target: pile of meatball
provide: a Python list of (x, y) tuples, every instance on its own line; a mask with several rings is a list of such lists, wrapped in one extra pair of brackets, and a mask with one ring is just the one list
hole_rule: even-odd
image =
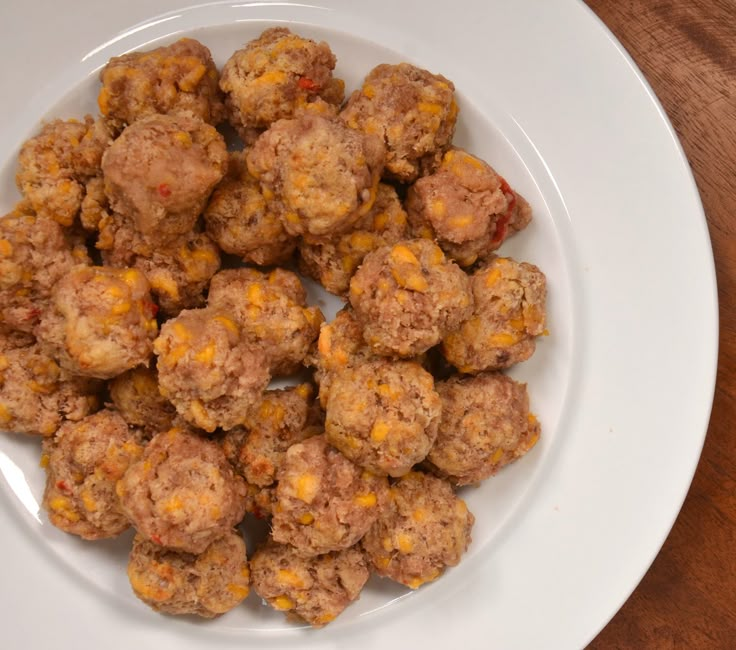
[[(329, 46), (274, 27), (240, 49), (218, 70), (207, 47), (192, 39), (111, 59), (100, 74), (99, 117), (50, 121), (20, 148), (16, 181), (23, 198), (0, 222), (0, 429), (40, 437), (46, 482), (43, 505), (53, 526), (87, 540), (109, 538), (135, 527), (127, 574), (135, 595), (159, 612), (214, 617), (234, 608), (252, 591), (289, 618), (323, 627), (358, 597), (371, 572), (415, 589), (457, 564), (471, 541), (472, 516), (456, 488), (483, 481), (533, 448), (541, 429), (530, 409), (527, 388), (502, 372), (534, 354), (536, 338), (545, 332), (546, 277), (536, 266), (496, 254), (503, 241), (530, 223), (531, 207), (487, 162), (451, 144), (458, 113), (452, 81), (406, 63), (376, 66), (347, 99)], [(346, 303), (330, 323), (308, 300), (299, 274), (313, 278)], [(268, 538), (247, 554), (243, 533), (256, 518), (269, 520)], [(272, 378), (292, 378), (288, 388), (268, 388)]]

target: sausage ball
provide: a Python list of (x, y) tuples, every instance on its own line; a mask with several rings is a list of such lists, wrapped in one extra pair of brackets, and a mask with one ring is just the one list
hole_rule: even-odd
[(129, 528), (129, 522), (122, 510), (116, 491), (116, 484), (132, 463), (138, 460), (144, 451), (140, 432), (130, 429), (117, 412), (105, 409), (78, 422), (65, 422), (54, 437), (44, 440), (41, 465), (45, 467), (47, 477), (43, 503), (52, 524), (64, 531), (91, 540), (114, 537)]
[(261, 191), (259, 183), (248, 171), (245, 162), (245, 155), (241, 152), (232, 152), (230, 156), (228, 174), (214, 191), (204, 213), (207, 232), (224, 252), (239, 256), (246, 262), (264, 266), (282, 264), (289, 260), (296, 247), (297, 239), (286, 233), (280, 216), (269, 207)]
[(118, 130), (139, 119), (155, 114), (187, 113), (213, 125), (219, 123), (224, 118), (224, 107), (218, 85), (218, 73), (208, 48), (194, 39), (183, 38), (170, 45), (143, 52), (133, 52), (111, 58), (100, 74), (101, 87), (98, 97), (98, 104), (101, 113), (109, 124)]
[(500, 257), (492, 260), (471, 276), (471, 285), (475, 305), (471, 314), (457, 329), (446, 336), (442, 343), (442, 350), (447, 360), (462, 372), (474, 374), (482, 371), (503, 369), (531, 357), (535, 349), (535, 337), (544, 333), (545, 321), (546, 277), (535, 265)]
[(112, 142), (111, 134), (104, 123), (87, 115), (82, 122), (75, 119), (65, 121), (58, 119), (46, 124), (38, 135), (25, 142), (20, 151), (16, 183), (20, 191), (24, 194), (39, 217), (50, 218), (65, 226), (71, 226), (80, 212), (86, 193), (87, 184), (101, 175), (101, 160), (104, 152)]
[(160, 335), (153, 344), (158, 360), (157, 365), (160, 391), (176, 408), (177, 412), (188, 422), (201, 429), (211, 432), (220, 427), (226, 430), (243, 423), (249, 409), (258, 403), (270, 379), (266, 356), (245, 338), (239, 325), (228, 314), (213, 309), (183, 310), (177, 317), (169, 320), (162, 326)]
[(388, 506), (379, 514), (378, 519), (362, 540), (362, 544), (377, 574), (391, 579), (414, 589), (427, 582), (437, 579), (448, 566), (456, 566), (471, 542), (471, 531), (475, 518), (469, 511), (464, 501), (455, 495), (449, 482), (437, 477), (419, 472), (411, 472), (392, 484)]
[(279, 27), (265, 30), (258, 39), (252, 40), (230, 57), (223, 67), (219, 86), (226, 94), (226, 104), (230, 121), (246, 142), (252, 139), (254, 132), (265, 129), (277, 120), (292, 117), (297, 109), (320, 100), (337, 107), (342, 103), (344, 95), (344, 81), (332, 77), (336, 59), (326, 42), (319, 43), (292, 33), (287, 28)]
[(526, 385), (499, 373), (484, 373), (471, 377), (454, 377), (446, 381), (437, 383), (437, 390), (442, 400), (442, 413), (437, 438), (427, 457), (432, 470), (457, 485), (465, 485), (479, 482), (496, 473), (500, 468), (522, 456), (537, 443), (540, 433), (540, 424), (529, 409), (529, 400)]
[(309, 112), (303, 112), (293, 119), (279, 120), (261, 135), (247, 154), (248, 171), (259, 180), (266, 199), (272, 201), (272, 208), (280, 214), (287, 232), (293, 235), (329, 236), (347, 231), (371, 209), (375, 200), (379, 178), (384, 162), (385, 147), (379, 138), (350, 128), (336, 118), (331, 118)]
[(508, 235), (525, 227), (531, 218), (531, 211), (524, 199), (512, 191), (507, 182), (482, 160), (460, 149), (452, 149), (444, 155), (441, 165), (435, 173), (418, 179), (408, 190), (406, 206), (414, 235), (436, 240), (442, 249), (461, 266), (466, 267), (486, 258), (501, 245)]
[(139, 535), (134, 538), (127, 571), (130, 584), (136, 596), (156, 611), (174, 615), (191, 614), (207, 618), (214, 618), (234, 608), (246, 598), (249, 592), (250, 575), (243, 538), (237, 531), (231, 530), (212, 542), (201, 554), (195, 554), (163, 548)]
[(457, 118), (458, 108), (454, 98), (454, 85), (443, 76), (434, 74), (407, 63), (401, 63), (396, 65), (382, 64), (376, 67), (369, 73), (360, 89), (353, 92), (341, 114), (342, 119), (350, 126), (366, 133), (378, 135), (385, 142), (387, 150), (385, 176), (406, 183), (414, 181), (418, 176), (430, 173), (437, 167), (443, 154), (450, 146)]
[(172, 404), (160, 394), (156, 369), (152, 367), (138, 366), (114, 378), (109, 382), (108, 387), (111, 401), (124, 420), (130, 425), (143, 428), (149, 436), (171, 428), (176, 415), (176, 411)]
[(155, 317), (156, 306), (151, 299), (148, 282), (142, 273), (134, 269), (80, 266), (73, 269), (60, 280), (53, 290), (51, 307), (43, 316), (38, 328), (38, 335), (43, 345), (62, 367), (75, 374), (104, 379), (111, 378), (140, 364), (147, 365), (151, 356), (158, 327)]
[(472, 311), (472, 298), (468, 276), (456, 265), (447, 259), (439, 247), (429, 240), (419, 239), (401, 242), (391, 246), (382, 247), (367, 255), (350, 282), (349, 300), (359, 320), (364, 324), (364, 339), (378, 355), (409, 357), (423, 353), (456, 328)]
[(340, 551), (309, 557), (301, 556), (292, 546), (269, 541), (257, 549), (251, 560), (251, 571), (254, 591), (276, 609), (285, 612), (288, 619), (306, 622), (316, 628), (322, 627), (336, 618), (349, 604), (357, 599), (370, 574), (366, 558), (359, 548), (353, 547)]
[(385, 504), (388, 488), (387, 479), (361, 469), (328, 444), (324, 435), (317, 435), (289, 447), (277, 474), (276, 500), (272, 521), (272, 536), (275, 541), (292, 545), (305, 555), (317, 555), (348, 548), (357, 542), (373, 524)]
[(225, 174), (227, 162), (227, 151), (223, 137), (210, 125), (197, 118), (186, 115), (154, 115), (136, 121), (126, 128), (107, 150), (102, 160), (105, 188), (112, 210), (131, 218), (137, 230), (154, 244), (164, 244), (177, 237), (191, 232), (213, 189)]
[(355, 225), (353, 230), (333, 238), (304, 237), (299, 246), (301, 271), (321, 283), (324, 288), (336, 295), (347, 295), (350, 279), (368, 253), (382, 246), (395, 243), (409, 237), (407, 217), (395, 190), (392, 186), (380, 183), (374, 205)]
[(218, 444), (189, 431), (174, 428), (154, 436), (137, 462), (133, 463), (117, 485), (117, 490), (123, 510), (138, 531), (144, 538), (161, 546), (190, 553), (203, 553), (212, 542), (228, 533), (244, 517), (246, 488), (243, 479), (235, 473)]
[(207, 306), (233, 315), (241, 327), (244, 338), (267, 355), (272, 375), (288, 375), (298, 370), (319, 333), (319, 329), (324, 318), (319, 308), (306, 305), (306, 293), (297, 275), (289, 271), (278, 269), (266, 274), (253, 269), (242, 268), (222, 271), (214, 276), (210, 284)]
[(386, 474), (395, 477), (405, 474), (417, 463), (425, 458), (435, 440), (441, 412), (441, 400), (434, 388), (433, 376), (415, 362), (379, 360), (365, 363), (337, 373), (330, 386), (326, 409), (325, 434), (328, 441), (356, 464), (378, 474)]

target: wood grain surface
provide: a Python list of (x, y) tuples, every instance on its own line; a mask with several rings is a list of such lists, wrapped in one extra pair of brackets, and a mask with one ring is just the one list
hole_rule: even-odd
[(714, 251), (720, 302), (720, 351), (715, 399), (705, 447), (686, 502), (664, 546), (646, 576), (619, 613), (588, 647), (594, 650), (614, 648), (736, 649), (736, 0), (587, 0), (588, 5), (627, 49), (657, 94), (672, 122), (690, 162), (704, 204)]

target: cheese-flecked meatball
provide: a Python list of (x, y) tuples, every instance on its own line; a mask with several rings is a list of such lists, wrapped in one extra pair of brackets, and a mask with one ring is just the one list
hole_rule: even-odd
[(361, 469), (328, 444), (324, 435), (317, 435), (289, 447), (277, 474), (276, 500), (272, 521), (272, 536), (276, 542), (292, 544), (304, 555), (317, 555), (348, 548), (357, 542), (373, 524), (386, 502), (388, 487), (387, 479)]
[(269, 207), (261, 191), (259, 183), (248, 171), (245, 162), (245, 155), (241, 152), (232, 152), (230, 156), (230, 161), (227, 175), (214, 191), (203, 215), (208, 233), (224, 252), (239, 256), (246, 262), (264, 266), (282, 264), (290, 258), (296, 247), (297, 239), (286, 233), (280, 216)]
[(452, 149), (444, 155), (441, 165), (435, 173), (418, 179), (408, 190), (406, 204), (413, 233), (417, 236), (435, 239), (447, 254), (463, 267), (471, 266), (479, 259), (485, 259), (504, 242), (507, 236), (525, 227), (531, 219), (531, 211), (524, 199), (512, 191), (507, 182), (501, 177), (484, 161), (460, 149)]
[(382, 64), (374, 68), (367, 76), (361, 88), (353, 92), (341, 114), (341, 118), (350, 126), (366, 133), (379, 135), (386, 144), (387, 152), (385, 175), (402, 182), (413, 182), (418, 176), (430, 173), (437, 167), (444, 152), (449, 148), (457, 120), (458, 108), (454, 98), (454, 85), (443, 76), (434, 74), (407, 63), (401, 63), (396, 65)]
[(44, 125), (39, 134), (25, 142), (20, 151), (16, 183), (21, 192), (25, 195), (38, 216), (52, 219), (65, 226), (71, 226), (80, 212), (86, 193), (87, 184), (101, 175), (101, 160), (104, 152), (112, 142), (111, 134), (104, 123), (87, 115), (83, 121), (73, 119), (65, 121), (58, 119)]
[(507, 368), (532, 356), (536, 346), (535, 337), (544, 333), (545, 321), (546, 279), (543, 273), (534, 265), (498, 256), (471, 276), (471, 286), (475, 305), (471, 315), (459, 327), (444, 338), (441, 349), (447, 360), (463, 373), (477, 373), (484, 370), (495, 370)]
[(99, 110), (110, 125), (118, 130), (141, 118), (155, 114), (167, 114), (186, 113), (213, 125), (218, 123), (224, 118), (224, 107), (218, 85), (218, 73), (208, 48), (194, 39), (183, 38), (172, 44), (147, 51), (132, 52), (116, 57), (112, 57), (100, 73), (101, 88), (98, 97)]
[(348, 127), (340, 120), (308, 112), (303, 112), (293, 119), (279, 120), (261, 135), (247, 154), (248, 171), (258, 179), (266, 198), (271, 201), (271, 207), (281, 215), (285, 229), (293, 235), (309, 234), (316, 236), (335, 235), (348, 230), (371, 209), (375, 200), (379, 178), (384, 164), (385, 147), (377, 136), (365, 134)]
[(322, 627), (336, 618), (349, 604), (357, 599), (370, 574), (366, 558), (358, 547), (311, 557), (303, 557), (292, 546), (269, 541), (257, 549), (251, 560), (251, 571), (254, 591), (276, 609), (285, 613), (289, 620), (304, 621), (316, 628)]
[(170, 429), (176, 416), (176, 411), (172, 404), (160, 394), (157, 373), (154, 367), (138, 366), (112, 379), (108, 385), (111, 401), (124, 420), (130, 425), (141, 427), (150, 435)]
[(127, 569), (129, 581), (136, 596), (156, 611), (174, 615), (191, 614), (207, 618), (213, 618), (233, 609), (246, 598), (250, 590), (250, 576), (243, 537), (233, 529), (215, 540), (200, 555), (163, 548), (139, 535), (134, 538)]
[(43, 503), (52, 524), (64, 531), (91, 540), (114, 537), (126, 530), (130, 524), (123, 512), (116, 491), (116, 483), (143, 452), (142, 439), (139, 432), (130, 429), (118, 413), (106, 409), (89, 416), (78, 422), (65, 422), (55, 436), (44, 440), (42, 462), (47, 474)]
[(291, 445), (300, 442), (310, 436), (321, 432), (321, 412), (313, 404), (314, 390), (310, 384), (302, 384), (284, 389), (266, 391), (260, 403), (250, 411), (242, 426), (232, 429), (225, 434), (222, 442), (224, 450), (229, 460), (250, 484), (261, 487), (273, 484), (279, 467), (286, 451)]
[(500, 468), (521, 457), (537, 443), (540, 433), (540, 424), (530, 411), (527, 386), (499, 373), (484, 373), (476, 376), (451, 378), (435, 385), (442, 400), (442, 413), (437, 438), (427, 457), (432, 470), (457, 485), (465, 485), (479, 482), (496, 473)]
[(342, 102), (344, 95), (344, 81), (332, 77), (336, 59), (327, 43), (314, 41), (294, 34), (284, 27), (266, 29), (258, 38), (251, 41), (231, 56), (223, 67), (219, 86), (226, 94), (226, 105), (231, 123), (247, 143), (251, 139), (253, 133), (266, 128), (279, 119), (292, 117), (297, 109), (320, 100), (338, 107)]
[(373, 207), (356, 224), (353, 230), (333, 238), (303, 237), (299, 246), (301, 271), (320, 282), (325, 289), (336, 295), (346, 295), (349, 288), (350, 279), (368, 253), (384, 245), (397, 243), (409, 236), (407, 217), (395, 190), (392, 186), (380, 182)]
[(117, 485), (117, 490), (123, 510), (140, 534), (158, 545), (191, 553), (202, 553), (211, 543), (228, 533), (244, 517), (246, 489), (244, 480), (234, 472), (219, 445), (194, 433), (176, 428), (152, 437), (139, 461), (133, 463)]
[(227, 162), (227, 152), (224, 140), (214, 127), (188, 115), (155, 115), (132, 122), (106, 151), (102, 160), (105, 188), (112, 210), (131, 218), (138, 232), (155, 244), (164, 244), (177, 237), (191, 232), (213, 189), (225, 174)]
[(358, 319), (364, 326), (364, 338), (375, 352), (382, 355), (408, 357), (423, 353), (456, 328), (471, 313), (472, 303), (469, 279), (461, 269), (447, 259), (439, 247), (429, 240), (420, 239), (401, 242), (391, 246), (382, 247), (367, 255), (362, 264), (351, 280), (349, 298)]
[(425, 458), (435, 440), (441, 412), (441, 400), (434, 387), (433, 377), (418, 364), (413, 362), (380, 360), (366, 363), (340, 372), (332, 379), (326, 409), (325, 434), (328, 441), (356, 464), (371, 471), (396, 477), (407, 473), (413, 466)]
[(471, 542), (471, 531), (475, 518), (469, 511), (464, 501), (455, 495), (450, 484), (444, 480), (434, 476), (414, 471), (404, 476), (392, 485), (388, 504), (361, 542), (370, 559), (377, 574), (391, 579), (414, 589), (427, 582), (437, 579), (447, 566), (456, 566)]
[(282, 269), (276, 269), (268, 274), (253, 269), (241, 268), (221, 271), (211, 280), (208, 297), (208, 307), (232, 314), (242, 328), (243, 336), (266, 355), (272, 375), (289, 375), (298, 369), (318, 335), (320, 326), (324, 318), (319, 308), (307, 306), (305, 289), (296, 274)]
[(154, 318), (156, 307), (151, 299), (148, 282), (142, 273), (134, 269), (80, 266), (72, 270), (59, 281), (53, 290), (51, 306), (42, 318), (37, 330), (38, 336), (44, 347), (65, 369), (75, 374), (104, 379), (111, 378), (140, 364), (147, 365), (153, 351), (153, 342), (159, 326)]
[(228, 313), (210, 309), (182, 310), (178, 316), (165, 322), (154, 345), (157, 361), (160, 391), (176, 408), (178, 413), (187, 421), (197, 427), (212, 433), (219, 426), (226, 430), (243, 423), (249, 409), (257, 404), (270, 379), (266, 356), (244, 337), (240, 326)]

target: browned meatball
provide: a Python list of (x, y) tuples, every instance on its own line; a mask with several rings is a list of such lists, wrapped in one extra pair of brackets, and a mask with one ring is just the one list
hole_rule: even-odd
[(240, 152), (230, 153), (229, 173), (216, 188), (204, 213), (207, 232), (225, 252), (239, 256), (246, 262), (265, 266), (282, 264), (290, 258), (296, 247), (297, 239), (286, 233), (280, 216), (269, 207), (261, 191), (258, 181), (248, 172), (244, 154)]
[(58, 119), (46, 124), (38, 135), (25, 142), (20, 151), (16, 184), (29, 201), (34, 211), (41, 217), (52, 219), (65, 226), (71, 226), (79, 213), (87, 192), (87, 184), (101, 175), (101, 157), (112, 142), (111, 134), (103, 122), (95, 120), (87, 114), (82, 122), (74, 119), (64, 121)]
[(65, 422), (55, 436), (44, 440), (42, 462), (47, 474), (43, 503), (52, 524), (65, 531), (89, 540), (114, 537), (129, 528), (129, 521), (123, 513), (115, 488), (117, 482), (127, 470), (143, 453), (142, 439), (139, 432), (130, 429), (117, 412), (105, 409), (78, 422)]
[(126, 422), (130, 425), (141, 427), (150, 435), (170, 429), (175, 418), (176, 411), (172, 404), (160, 394), (158, 383), (158, 376), (155, 368), (148, 368), (144, 366), (139, 366), (112, 379), (108, 385), (110, 397), (115, 407)]
[(418, 472), (410, 472), (392, 486), (388, 505), (381, 513), (378, 519), (362, 540), (362, 544), (378, 574), (392, 579), (413, 589), (439, 577), (447, 566), (456, 566), (471, 542), (470, 534), (475, 518), (468, 510), (465, 502), (455, 495), (450, 484), (442, 479)]
[(472, 377), (454, 377), (446, 381), (437, 383), (437, 390), (442, 400), (442, 413), (437, 438), (427, 457), (432, 469), (458, 486), (479, 482), (494, 474), (503, 466), (521, 457), (536, 444), (540, 434), (540, 426), (536, 418), (529, 410), (529, 400), (526, 385), (498, 373), (485, 373)]
[(42, 313), (48, 308), (51, 292), (60, 279), (76, 265), (90, 263), (86, 248), (69, 237), (58, 223), (46, 218), (24, 213), (13, 212), (0, 218), (0, 301), (2, 305), (0, 312), (0, 324), (30, 333), (34, 330)]
[(140, 364), (147, 365), (152, 354), (153, 344), (158, 328), (155, 318), (155, 306), (151, 299), (148, 282), (142, 273), (134, 269), (121, 269), (109, 267), (88, 267), (80, 266), (67, 273), (54, 288), (51, 307), (42, 318), (37, 331), (44, 348), (57, 359), (62, 367), (76, 374), (104, 379), (111, 378)]
[(192, 614), (207, 618), (216, 617), (234, 608), (246, 598), (249, 592), (250, 574), (246, 557), (246, 547), (241, 535), (233, 530), (216, 539), (199, 555), (164, 548), (147, 540), (141, 535), (135, 536), (129, 559), (127, 572), (134, 594), (156, 611), (174, 615)]
[(98, 104), (101, 113), (112, 126), (119, 129), (141, 118), (155, 114), (187, 113), (213, 125), (218, 123), (224, 118), (224, 108), (218, 86), (218, 73), (208, 48), (194, 39), (182, 38), (174, 43), (145, 52), (133, 52), (111, 58), (100, 74), (101, 88), (98, 97)]
[(449, 146), (454, 132), (458, 111), (454, 96), (454, 85), (442, 75), (436, 75), (407, 63), (401, 63), (397, 65), (381, 64), (369, 73), (360, 89), (353, 92), (341, 114), (342, 119), (350, 126), (381, 137), (386, 144), (387, 152), (385, 175), (403, 182), (411, 182), (419, 176), (432, 172), (437, 166), (444, 152)]
[(228, 533), (244, 517), (246, 488), (244, 480), (234, 472), (219, 445), (194, 433), (175, 428), (152, 437), (139, 461), (133, 463), (117, 485), (117, 490), (123, 510), (141, 535), (159, 545), (191, 553), (201, 553), (214, 541)]
[(357, 316), (364, 326), (364, 338), (375, 352), (383, 355), (409, 357), (423, 353), (456, 328), (472, 311), (472, 300), (469, 279), (463, 271), (446, 259), (441, 249), (429, 240), (418, 239), (401, 242), (392, 246), (382, 247), (367, 255), (363, 263), (351, 280), (349, 298)]
[(244, 337), (240, 326), (228, 314), (212, 309), (185, 310), (162, 326), (160, 336), (155, 340), (154, 348), (158, 361), (159, 384), (161, 393), (172, 402), (181, 416), (196, 427), (212, 433), (218, 426), (226, 430), (243, 423), (250, 408), (257, 404), (270, 379), (266, 357)]
[(279, 119), (292, 117), (297, 109), (319, 100), (339, 107), (344, 97), (344, 82), (331, 76), (337, 60), (326, 42), (317, 43), (292, 33), (285, 27), (266, 29), (258, 39), (252, 40), (230, 57), (223, 67), (220, 86), (226, 94), (226, 103), (231, 123), (246, 141), (250, 140), (254, 131), (265, 129), (272, 123)]
[(472, 265), (479, 259), (486, 259), (501, 245), (508, 235), (525, 227), (531, 219), (531, 212), (523, 198), (513, 192), (506, 181), (501, 177), (484, 161), (460, 149), (453, 149), (444, 154), (441, 165), (435, 173), (418, 179), (408, 190), (406, 206), (414, 235), (435, 239), (448, 255), (464, 267)]
[(304, 621), (316, 628), (322, 627), (336, 618), (349, 604), (357, 599), (370, 574), (365, 556), (359, 548), (352, 547), (345, 550), (311, 557), (303, 557), (291, 545), (279, 544), (270, 541), (257, 549), (251, 560), (251, 570), (254, 591), (276, 609), (285, 612), (287, 618), (297, 621)]
[(500, 257), (494, 259), (473, 274), (471, 284), (475, 306), (470, 317), (465, 320), (458, 329), (445, 337), (442, 343), (442, 350), (447, 360), (464, 373), (476, 373), (481, 371), (502, 369), (529, 358), (535, 350), (535, 337), (543, 333), (545, 323), (546, 277), (535, 265)]
[(224, 140), (214, 127), (188, 115), (155, 115), (132, 122), (107, 150), (102, 160), (105, 188), (112, 210), (131, 218), (136, 228), (144, 237), (157, 244), (164, 244), (177, 237), (191, 232), (213, 189), (225, 174), (227, 162), (227, 153)]
[(243, 336), (268, 357), (272, 375), (289, 375), (298, 369), (318, 335), (320, 326), (324, 318), (319, 308), (306, 305), (306, 293), (297, 275), (289, 271), (278, 269), (266, 274), (253, 269), (242, 268), (222, 271), (213, 277), (209, 289), (208, 306), (233, 315), (242, 328)]
[(360, 539), (375, 521), (385, 504), (388, 488), (387, 479), (362, 470), (327, 443), (324, 435), (317, 435), (291, 446), (288, 450), (277, 474), (276, 500), (272, 522), (272, 533), (274, 541), (292, 544), (304, 555), (317, 555), (350, 547)]
[(301, 271), (319, 281), (326, 290), (338, 295), (346, 295), (349, 288), (350, 279), (368, 253), (382, 246), (395, 243), (409, 236), (408, 229), (407, 216), (393, 187), (380, 183), (378, 187), (375, 203), (369, 212), (359, 219), (353, 230), (334, 238), (322, 238), (305, 236), (299, 244)]
[(316, 236), (336, 235), (349, 229), (370, 210), (375, 200), (379, 178), (384, 162), (384, 146), (378, 137), (364, 134), (348, 127), (340, 120), (304, 111), (293, 119), (280, 120), (261, 136), (247, 154), (248, 171), (259, 180), (267, 200), (272, 200), (272, 207), (281, 215), (286, 231), (294, 235), (308, 234)]

